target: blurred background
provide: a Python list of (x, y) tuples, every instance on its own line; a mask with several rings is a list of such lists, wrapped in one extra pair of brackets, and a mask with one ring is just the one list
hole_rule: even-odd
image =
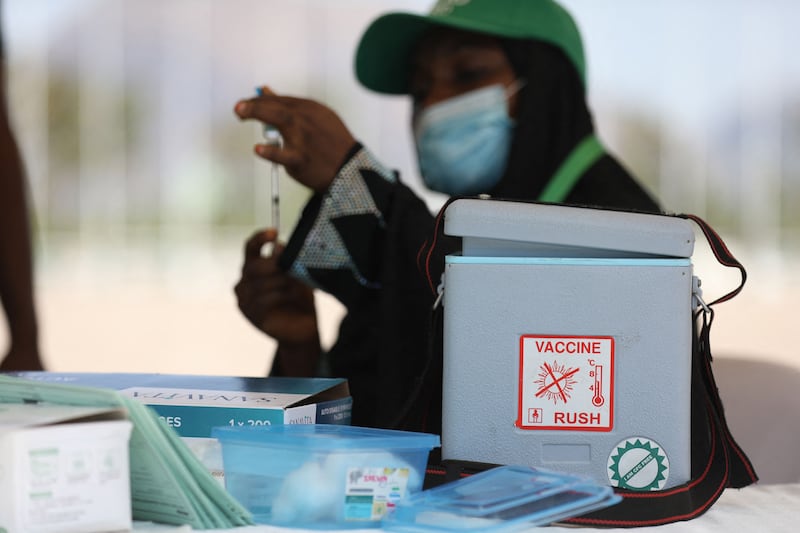
[[(368, 22), (387, 10), (427, 11), (430, 0), (2, 0), (2, 24), (7, 53), (11, 114), (27, 169), (33, 218), (37, 295), (43, 357), (51, 371), (134, 371), (263, 376), (270, 364), (274, 343), (249, 325), (237, 309), (232, 287), (238, 279), (244, 239), (270, 221), (268, 165), (251, 153), (261, 134), (258, 125), (238, 122), (231, 111), (237, 100), (251, 95), (257, 85), (268, 84), (277, 92), (317, 98), (339, 112), (355, 135), (437, 209), (443, 199), (423, 191), (417, 174), (408, 127), (408, 101), (369, 93), (355, 82), (352, 65), (356, 43)], [(800, 283), (796, 262), (800, 252), (800, 65), (799, 4), (793, 0), (677, 0), (670, 2), (563, 0), (583, 31), (588, 61), (589, 99), (602, 139), (672, 211), (696, 213), (713, 224), (748, 270), (749, 281), (739, 297), (718, 306), (711, 344), (717, 356), (749, 356), (800, 365), (794, 338)], [(716, 264), (699, 236), (694, 261), (708, 301), (736, 286), (739, 275)], [(282, 237), (289, 237), (308, 192), (282, 176)], [(333, 340), (342, 309), (330, 296), (317, 295), (325, 345)]]

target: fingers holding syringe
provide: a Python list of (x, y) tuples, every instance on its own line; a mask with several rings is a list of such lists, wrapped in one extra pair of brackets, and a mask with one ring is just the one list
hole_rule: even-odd
[(234, 110), (241, 119), (255, 119), (274, 126), (279, 130), (283, 139), (282, 146), (272, 145), (264, 143), (256, 145), (255, 150), (260, 157), (284, 166), (289, 175), (304, 185), (318, 192), (324, 192), (329, 186), (344, 160), (356, 141), (338, 115), (327, 106), (311, 100), (264, 93), (261, 97), (240, 101)]
[[(278, 252), (283, 251), (283, 246), (278, 244), (278, 232), (273, 228), (267, 228), (265, 229), (260, 229), (252, 234), (245, 243), (244, 253), (245, 263), (262, 258), (265, 255), (263, 251), (266, 246), (274, 249)], [(273, 254), (267, 254), (266, 255), (275, 255)]]

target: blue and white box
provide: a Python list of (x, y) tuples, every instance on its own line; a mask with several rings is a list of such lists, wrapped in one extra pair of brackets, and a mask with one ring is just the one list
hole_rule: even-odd
[(347, 380), (338, 378), (243, 377), (142, 373), (16, 372), (12, 374), (22, 378), (116, 390), (149, 406), (178, 433), (216, 478), (224, 478), (220, 444), (212, 436), (212, 428), (220, 426), (242, 427), (293, 424), (350, 424), (352, 405)]

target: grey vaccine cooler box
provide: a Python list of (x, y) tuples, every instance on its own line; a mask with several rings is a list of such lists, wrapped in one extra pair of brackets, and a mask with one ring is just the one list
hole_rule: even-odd
[(690, 480), (690, 418), (693, 288), (692, 255), (695, 237), (691, 222), (676, 217), (554, 205), (462, 198), (451, 203), (445, 211), (444, 234), (463, 237), (463, 252), (446, 256), (444, 282), (444, 332), (442, 459), (540, 467), (591, 476), (598, 482), (635, 490), (662, 490)]

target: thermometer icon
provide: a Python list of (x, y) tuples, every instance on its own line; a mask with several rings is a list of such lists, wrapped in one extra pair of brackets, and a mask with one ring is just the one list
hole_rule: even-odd
[(594, 395), (592, 399), (592, 404), (598, 408), (604, 404), (605, 400), (602, 394), (602, 389), (603, 369), (602, 365), (595, 365), (593, 375), (594, 373), (594, 384), (592, 388)]

